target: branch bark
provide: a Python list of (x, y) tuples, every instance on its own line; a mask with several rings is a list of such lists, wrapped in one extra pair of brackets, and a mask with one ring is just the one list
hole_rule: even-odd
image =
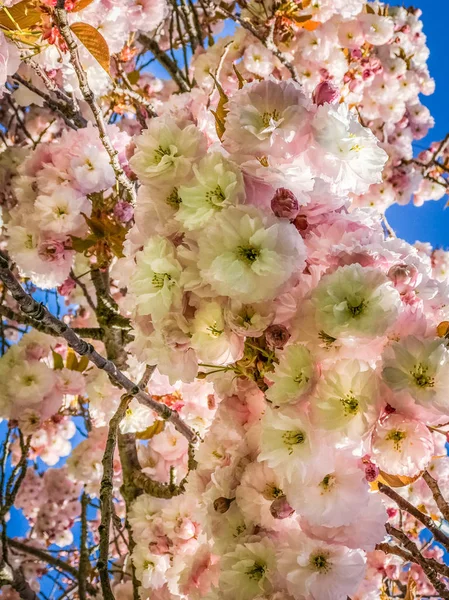
[(13, 273), (10, 269), (7, 258), (0, 251), (0, 279), (16, 301), (24, 314), (52, 329), (58, 335), (65, 339), (70, 347), (81, 356), (86, 356), (93, 364), (107, 373), (112, 380), (130, 394), (138, 399), (140, 403), (155, 411), (160, 417), (172, 423), (177, 430), (191, 443), (196, 442), (197, 436), (193, 430), (182, 420), (177, 412), (171, 409), (166, 405), (155, 400), (149, 395), (141, 390), (122, 372), (117, 368), (113, 362), (105, 358), (96, 351), (93, 346), (78, 336), (73, 329), (51, 314), (44, 305), (38, 302), (25, 292)]
[(434, 522), (429, 516), (425, 515), (391, 488), (385, 484), (379, 483), (379, 490), (393, 500), (401, 508), (413, 516), (429, 530), (437, 541), (441, 543), (446, 549), (449, 549), (449, 538), (436, 526)]
[(437, 480), (432, 477), (426, 470), (423, 474), (423, 478), (431, 491), (434, 499), (442, 515), (446, 521), (449, 521), (449, 504), (445, 500), (442, 494), (438, 484)]

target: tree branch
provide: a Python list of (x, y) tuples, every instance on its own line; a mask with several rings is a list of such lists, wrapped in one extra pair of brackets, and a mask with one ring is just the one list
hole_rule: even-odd
[(449, 538), (436, 526), (434, 522), (429, 516), (425, 515), (391, 488), (385, 484), (379, 483), (379, 490), (390, 498), (401, 508), (413, 516), (427, 528), (431, 532), (435, 539), (441, 543), (446, 549), (449, 549)]
[(122, 372), (118, 369), (112, 361), (108, 360), (101, 355), (88, 343), (77, 335), (74, 330), (50, 313), (43, 304), (37, 302), (30, 295), (25, 292), (13, 273), (9, 268), (9, 264), (3, 253), (0, 251), (0, 279), (8, 289), (18, 304), (21, 310), (28, 316), (40, 322), (51, 329), (59, 336), (65, 339), (70, 347), (81, 356), (85, 355), (93, 364), (107, 373), (112, 380), (129, 393), (137, 398), (139, 402), (155, 411), (160, 417), (172, 423), (177, 430), (192, 444), (198, 438), (193, 430), (181, 419), (178, 413), (164, 404), (159, 402), (141, 390)]
[(69, 25), (65, 8), (65, 0), (58, 0), (55, 10), (55, 15), (60, 33), (68, 48), (70, 56), (70, 61), (76, 73), (81, 93), (92, 111), (99, 133), (100, 138), (103, 145), (110, 158), (110, 163), (115, 173), (116, 179), (127, 192), (132, 203), (134, 204), (136, 200), (136, 192), (134, 186), (125, 173), (118, 159), (118, 153), (111, 141), (107, 132), (106, 125), (101, 109), (89, 85), (87, 76), (81, 64), (78, 51), (78, 47)]
[(445, 500), (442, 494), (438, 484), (437, 480), (432, 477), (427, 471), (424, 471), (423, 478), (430, 489), (432, 493), (434, 499), (442, 515), (446, 521), (449, 521), (449, 504)]

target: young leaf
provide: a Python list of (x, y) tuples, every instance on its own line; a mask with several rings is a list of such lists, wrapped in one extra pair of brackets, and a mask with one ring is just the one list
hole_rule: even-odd
[(379, 475), (377, 481), (385, 484), (391, 487), (403, 487), (408, 485), (414, 482), (421, 477), (422, 473), (421, 472), (417, 475), (413, 477), (394, 475), (389, 474), (379, 469)]
[(85, 355), (80, 357), (76, 370), (80, 372), (82, 372), (86, 369), (89, 364), (89, 358)]
[(160, 433), (164, 430), (165, 426), (165, 421), (160, 420), (156, 420), (153, 425), (149, 426), (148, 428), (141, 432), (136, 433), (136, 438), (143, 440), (148, 440)]
[(42, 14), (35, 6), (31, 0), (22, 0), (22, 1), (8, 8), (3, 8), (0, 12), (0, 27), (10, 30), (16, 30), (27, 29), (38, 23), (40, 21)]
[(89, 24), (78, 22), (71, 25), (71, 29), (81, 42), (109, 75), (110, 70), (110, 55), (107, 43), (99, 31)]
[(82, 10), (88, 6), (94, 1), (92, 0), (78, 0), (77, 4), (72, 9), (70, 12), (78, 12)]
[(211, 111), (215, 118), (216, 123), (216, 127), (217, 135), (221, 141), (225, 131), (225, 125), (227, 113), (228, 112), (225, 106), (228, 101), (228, 97), (224, 91), (221, 85), (215, 76), (210, 72), (210, 74), (214, 81), (219, 93), (219, 100), (216, 111), (211, 110)]
[(69, 350), (67, 355), (66, 364), (66, 368), (70, 370), (74, 370), (74, 371), (78, 370), (78, 360), (76, 355), (74, 351), (70, 349)]
[(242, 89), (246, 82), (246, 81), (238, 70), (235, 64), (233, 64), (233, 69), (238, 81), (238, 88), (239, 90)]
[(54, 351), (52, 351), (53, 360), (54, 368), (55, 370), (59, 370), (63, 369), (64, 365), (62, 356), (58, 353)]

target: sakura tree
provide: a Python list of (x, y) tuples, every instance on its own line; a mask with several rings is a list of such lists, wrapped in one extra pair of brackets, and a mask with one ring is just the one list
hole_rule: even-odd
[(5, 0), (0, 11), (1, 109), (0, 389), (1, 444), (0, 459), (0, 581), (3, 600), (88, 600), (330, 600), (449, 599), (449, 461), (446, 449), (449, 429), (449, 254), (422, 242), (411, 245), (397, 237), (384, 216), (389, 205), (441, 199), (449, 190), (449, 136), (416, 156), (411, 145), (426, 136), (434, 120), (419, 98), (434, 91), (420, 11), (360, 0), (20, 0)]

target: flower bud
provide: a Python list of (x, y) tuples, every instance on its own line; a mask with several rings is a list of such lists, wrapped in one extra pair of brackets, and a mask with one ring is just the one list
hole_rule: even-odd
[(273, 501), (270, 507), (270, 512), (274, 519), (284, 519), (290, 517), (294, 513), (294, 509), (290, 506), (287, 500), (286, 496), (280, 496)]
[(319, 106), (320, 106), (326, 103), (333, 104), (337, 103), (340, 98), (340, 92), (338, 88), (333, 84), (327, 80), (321, 82), (315, 89), (313, 95), (314, 102)]
[(389, 270), (387, 276), (393, 283), (396, 289), (402, 294), (414, 289), (420, 280), (420, 274), (415, 266), (402, 263), (391, 266)]
[(232, 503), (233, 499), (229, 499), (224, 497), (218, 497), (214, 502), (214, 510), (219, 513), (222, 514), (226, 513), (230, 507), (231, 503)]
[(134, 212), (133, 208), (131, 204), (120, 199), (114, 206), (114, 215), (120, 222), (125, 223), (129, 222), (133, 217)]
[(280, 218), (286, 218), (292, 220), (297, 216), (299, 208), (298, 200), (294, 194), (289, 190), (285, 188), (278, 188), (275, 193), (271, 201), (271, 209), (276, 216)]
[(286, 327), (282, 325), (277, 325), (275, 324), (268, 327), (265, 331), (265, 338), (267, 346), (271, 349), (282, 349), (288, 341), (291, 336)]
[(365, 470), (365, 477), (368, 483), (369, 482), (374, 482), (377, 478), (379, 474), (379, 470), (377, 466), (371, 462), (367, 462), (364, 466)]

